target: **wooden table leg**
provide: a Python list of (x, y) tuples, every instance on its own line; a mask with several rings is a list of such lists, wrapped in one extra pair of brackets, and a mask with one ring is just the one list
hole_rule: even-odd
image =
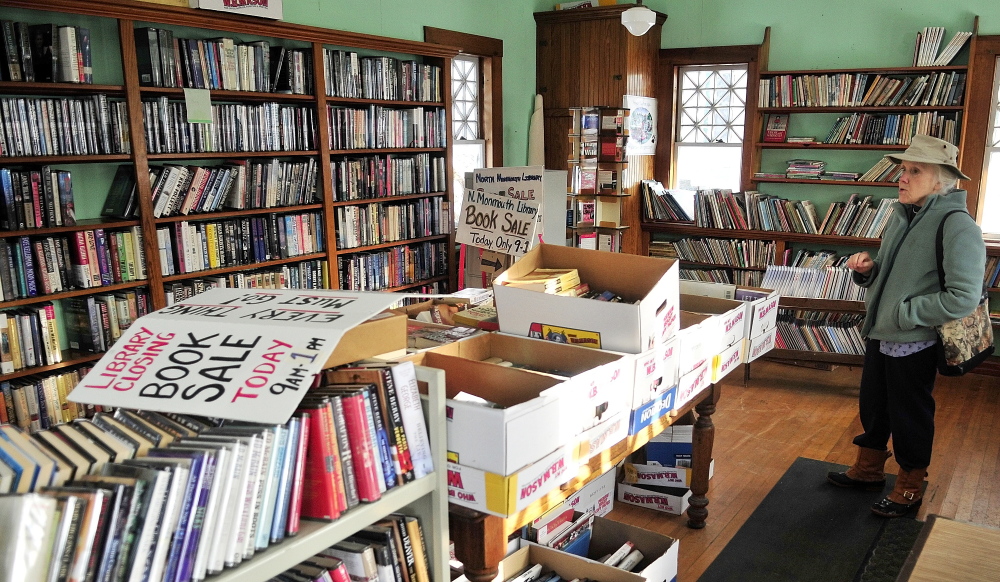
[(712, 386), (712, 393), (694, 408), (698, 415), (693, 432), (693, 440), (691, 490), (692, 494), (689, 501), (688, 518), (688, 527), (695, 529), (704, 528), (708, 513), (707, 506), (709, 502), (706, 496), (709, 486), (709, 471), (712, 455), (715, 428), (710, 415), (715, 413), (717, 403), (721, 395), (721, 384), (716, 384)]
[(507, 542), (503, 529), (504, 522), (501, 518), (451, 504), (449, 504), (449, 519), (450, 537), (455, 543), (456, 558), (463, 563), (465, 576), (472, 582), (491, 582), (498, 574), (498, 565), (506, 554)]

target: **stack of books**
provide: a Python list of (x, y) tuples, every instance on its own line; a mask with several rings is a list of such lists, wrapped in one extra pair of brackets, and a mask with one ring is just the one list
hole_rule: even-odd
[(789, 179), (820, 179), (827, 162), (816, 160), (794, 159), (788, 161), (788, 166), (785, 176)]
[(832, 171), (824, 171), (821, 178), (825, 180), (846, 181), (857, 181), (860, 175), (859, 173), (854, 172)]
[(957, 144), (958, 129), (961, 122), (961, 112), (956, 112), (952, 115), (932, 111), (914, 114), (895, 114), (879, 115), (864, 113), (855, 113), (849, 116), (839, 118), (825, 139), (826, 143), (843, 144), (909, 145), (914, 134), (930, 135)]
[(836, 252), (827, 250), (815, 251), (801, 249), (784, 264), (788, 266), (815, 269), (820, 269), (828, 267), (845, 267), (850, 255), (838, 255)]
[(574, 269), (553, 269), (539, 268), (520, 278), (510, 278), (504, 281), (503, 285), (552, 294), (561, 294), (571, 290), (578, 286), (581, 282), (578, 271)]

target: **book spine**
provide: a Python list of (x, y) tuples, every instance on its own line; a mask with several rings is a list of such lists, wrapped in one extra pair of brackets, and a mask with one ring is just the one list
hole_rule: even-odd
[(306, 465), (304, 469), (301, 510), (301, 517), (330, 520), (338, 518), (341, 510), (337, 501), (334, 467), (339, 460), (331, 447), (329, 429), (324, 418), (328, 404), (317, 408), (309, 409), (308, 418), (304, 413), (303, 418), (309, 421)]
[(371, 502), (378, 500), (381, 496), (375, 456), (377, 452), (373, 450), (371, 445), (372, 441), (369, 431), (364, 399), (363, 394), (344, 395), (341, 399), (344, 406), (344, 417), (352, 452), (352, 457), (360, 501)]
[(302, 508), (302, 499), (308, 446), (310, 442), (311, 414), (303, 412), (300, 417), (299, 428), (299, 433), (295, 455), (295, 463), (290, 497), (288, 507), (288, 517), (286, 525), (286, 536), (295, 536), (299, 531)]
[(414, 477), (420, 478), (430, 474), (434, 470), (428, 435), (420, 401), (419, 393), (414, 369), (412, 363), (403, 363), (395, 366), (391, 369), (400, 404), (400, 408), (406, 435), (414, 468)]
[(360, 501), (356, 473), (354, 467), (353, 453), (344, 416), (343, 404), (338, 396), (331, 399), (333, 418), (335, 425), (336, 446), (338, 446), (342, 470), (342, 479), (344, 490), (344, 500), (347, 508), (355, 507)]

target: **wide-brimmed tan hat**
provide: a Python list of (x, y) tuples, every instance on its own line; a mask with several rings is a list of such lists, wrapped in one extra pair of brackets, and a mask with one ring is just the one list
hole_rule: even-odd
[(958, 148), (950, 142), (927, 135), (919, 134), (914, 136), (908, 148), (902, 154), (890, 154), (883, 156), (898, 164), (902, 161), (909, 161), (941, 165), (946, 167), (958, 178), (967, 180), (971, 179), (958, 168), (957, 162)]

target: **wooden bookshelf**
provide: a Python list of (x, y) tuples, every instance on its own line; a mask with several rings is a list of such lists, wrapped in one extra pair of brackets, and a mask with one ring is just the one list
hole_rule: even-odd
[[(309, 94), (273, 93), (267, 92), (227, 90), (211, 89), (212, 103), (223, 102), (315, 102), (316, 96)], [(144, 97), (165, 96), (172, 99), (184, 100), (184, 89), (169, 87), (150, 87), (142, 86), (139, 93)]]
[(404, 246), (426, 242), (437, 241), (448, 239), (450, 235), (442, 234), (410, 239), (406, 239), (398, 241), (392, 241), (379, 244), (357, 247), (344, 248), (337, 251), (337, 254), (351, 254), (382, 249), (399, 246)]
[(276, 259), (248, 264), (235, 265), (166, 276), (161, 277), (163, 282), (171, 282), (210, 276), (215, 276), (235, 272), (256, 270), (276, 266), (319, 259), (327, 259), (326, 253), (310, 253), (287, 258)]
[(199, 152), (167, 153), (147, 154), (146, 160), (169, 160), (192, 159), (216, 159), (263, 158), (316, 156), (318, 152), (315, 150), (306, 150), (304, 151), (276, 151), (254, 152), (249, 151), (229, 152)]
[(5, 309), (65, 299), (73, 297), (107, 293), (112, 292), (138, 288), (148, 285), (148, 280), (140, 280), (131, 282), (119, 283), (97, 287), (77, 289), (50, 294), (0, 302), (0, 309)]
[(58, 363), (44, 366), (39, 366), (24, 368), (9, 374), (0, 374), (0, 381), (8, 381), (32, 375), (54, 372), (97, 361), (105, 354), (101, 353), (93, 353), (81, 352), (73, 350), (62, 350), (62, 361)]
[(155, 218), (156, 224), (165, 224), (177, 222), (188, 221), (210, 220), (237, 217), (274, 214), (279, 213), (284, 214), (320, 210), (323, 208), (323, 204), (315, 204), (299, 205), (278, 207), (229, 210)]
[(128, 228), (139, 225), (138, 220), (100, 219), (85, 219), (78, 220), (76, 225), (70, 226), (45, 227), (5, 231), (2, 237), (9, 238), (25, 236), (41, 236), (98, 229), (106, 229)]
[(766, 271), (766, 267), (758, 267), (740, 266), (712, 263), (692, 260), (684, 259), (680, 259), (681, 263), (683, 264), (701, 267), (706, 267), (722, 269), (731, 269), (755, 271)]
[(367, 205), (368, 204), (410, 200), (435, 197), (447, 196), (448, 192), (432, 192), (428, 193), (422, 193), (363, 199), (340, 201), (331, 202), (330, 206), (338, 207), (347, 206)]
[(856, 188), (859, 186), (866, 187), (885, 187), (898, 188), (898, 182), (864, 182), (848, 180), (799, 179), (777, 178), (752, 178), (752, 182), (765, 183), (775, 183), (798, 184), (849, 186)]
[(816, 352), (776, 348), (767, 353), (767, 358), (780, 360), (808, 362), (817, 362), (853, 366), (861, 366), (864, 362), (864, 355), (844, 354), (829, 352)]
[(809, 310), (827, 312), (866, 313), (864, 301), (838, 300), (781, 296), (779, 300), (779, 308)]
[(690, 223), (672, 223), (644, 222), (641, 227), (648, 232), (660, 232), (672, 234), (703, 237), (739, 238), (820, 244), (863, 247), (878, 247), (881, 243), (881, 239), (875, 238), (851, 237), (832, 235), (823, 235), (772, 231), (704, 228), (695, 226)]
[[(867, 144), (834, 144), (818, 142), (758, 142), (756, 146), (763, 149), (817, 149), (840, 150), (866, 150), (889, 151), (903, 151), (909, 146), (901, 145)], [(852, 182), (850, 183), (865, 184), (862, 182)]]
[(92, 155), (64, 155), (42, 156), (12, 156), (4, 157), (2, 162), (4, 166), (16, 165), (39, 164), (45, 165), (62, 164), (84, 164), (118, 162), (128, 162), (132, 160), (128, 154), (96, 154)]
[[(763, 114), (774, 113), (908, 113), (928, 111), (964, 111), (964, 106), (944, 106), (920, 105), (918, 106), (817, 106), (762, 107), (758, 108), (758, 112)], [(773, 76), (777, 73), (768, 73), (767, 76)]]
[(34, 95), (45, 96), (49, 95), (68, 96), (76, 96), (103, 93), (110, 95), (118, 96), (124, 93), (124, 87), (120, 85), (106, 85), (71, 83), (20, 82), (0, 81), (0, 95)]

